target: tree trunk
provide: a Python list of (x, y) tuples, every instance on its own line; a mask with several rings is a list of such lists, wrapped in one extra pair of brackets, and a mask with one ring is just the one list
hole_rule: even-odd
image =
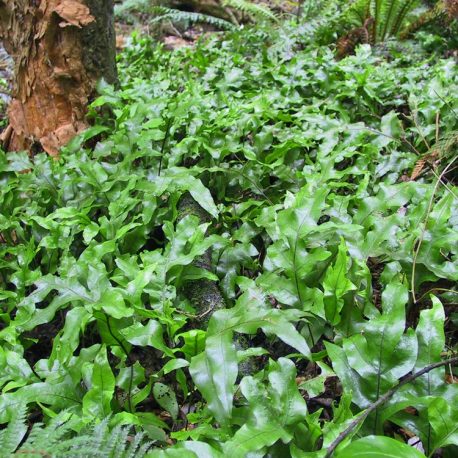
[(50, 155), (57, 155), (60, 147), (64, 145), (74, 136), (87, 127), (85, 119), (86, 110), (98, 80), (103, 77), (108, 83), (115, 83), (117, 78), (115, 60), (115, 38), (113, 16), (113, 0), (0, 0), (0, 36), (8, 53), (12, 56), (15, 64), (15, 85), (12, 101), (8, 109), (9, 125), (2, 137), (5, 149), (12, 151), (27, 150), (40, 145)]

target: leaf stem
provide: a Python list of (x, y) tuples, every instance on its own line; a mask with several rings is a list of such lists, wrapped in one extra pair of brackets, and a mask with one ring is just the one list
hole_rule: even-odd
[(452, 165), (458, 157), (457, 156), (446, 166), (438, 178), (434, 187), (429, 203), (423, 227), (420, 235), (417, 239), (417, 243), (414, 250), (414, 254), (412, 264), (411, 289), (412, 296), (414, 303), (417, 303), (417, 298), (415, 292), (415, 284), (416, 266), (417, 260), (422, 243), (426, 232), (428, 221), (432, 208), (437, 190), (441, 182), (442, 178), (447, 172)]
[(369, 416), (372, 412), (385, 403), (403, 386), (409, 383), (436, 368), (451, 364), (458, 363), (458, 356), (454, 356), (454, 357), (429, 365), (417, 372), (410, 375), (405, 378), (392, 388), (369, 407), (358, 417), (350, 423), (348, 427), (338, 435), (328, 448), (324, 458), (329, 458), (333, 455), (335, 450), (341, 442), (351, 434), (353, 430)]
[(171, 126), (172, 122), (172, 117), (168, 117), (167, 121), (165, 134), (161, 147), (159, 163), (158, 172), (158, 176), (160, 176), (161, 175), (162, 165), (164, 154), (165, 147), (167, 143)]
[(105, 314), (107, 327), (110, 334), (113, 338), (119, 345), (124, 352), (126, 356), (126, 358), (130, 365), (129, 367), (130, 371), (129, 383), (128, 390), (128, 394), (127, 398), (129, 410), (131, 412), (133, 412), (132, 407), (132, 403), (131, 399), (132, 395), (133, 380), (134, 372), (133, 362), (131, 358), (130, 354), (127, 350), (124, 344), (113, 332), (110, 323), (110, 316), (107, 314)]

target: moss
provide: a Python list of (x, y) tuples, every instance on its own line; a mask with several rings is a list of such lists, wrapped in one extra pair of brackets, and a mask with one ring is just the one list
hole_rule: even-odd
[[(187, 282), (182, 289), (185, 296), (195, 308), (197, 312), (197, 316), (196, 320), (199, 326), (204, 326), (206, 327), (213, 313), (217, 310), (226, 308), (226, 302), (216, 282), (208, 279), (200, 279)], [(211, 217), (187, 192), (180, 200), (178, 204), (178, 221), (189, 215), (197, 216), (202, 223), (211, 221)], [(255, 359), (251, 358), (244, 361), (239, 364), (239, 371), (242, 376), (254, 373), (257, 369)], [(194, 260), (193, 265), (200, 268), (210, 271), (212, 267), (210, 251), (207, 251), (204, 255)], [(244, 350), (250, 347), (249, 339), (245, 335), (234, 333), (234, 342), (237, 350)]]
[(86, 3), (96, 20), (81, 30), (84, 53), (83, 59), (86, 70), (91, 74), (98, 77), (102, 76), (109, 84), (117, 84), (116, 53), (116, 43), (114, 27), (114, 8), (112, 0), (86, 0)]
[(178, 204), (178, 221), (189, 215), (197, 216), (202, 223), (207, 223), (211, 221), (211, 217), (194, 199), (189, 193), (185, 193), (181, 198)]
[(216, 282), (206, 279), (201, 279), (186, 283), (185, 294), (192, 304), (197, 310), (198, 319), (200, 323), (207, 323), (214, 311), (219, 309), (223, 309), (226, 305), (223, 297), (216, 283)]

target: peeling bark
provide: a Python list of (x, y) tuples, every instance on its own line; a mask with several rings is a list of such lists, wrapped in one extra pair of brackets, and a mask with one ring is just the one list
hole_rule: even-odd
[(10, 151), (29, 150), (38, 143), (49, 155), (58, 156), (59, 148), (87, 126), (85, 119), (87, 105), (94, 92), (98, 80), (102, 77), (112, 84), (116, 81), (115, 52), (115, 42), (112, 0), (0, 0), (0, 38), (15, 64), (15, 85), (12, 101), (8, 110), (10, 124), (2, 136), (4, 147)]

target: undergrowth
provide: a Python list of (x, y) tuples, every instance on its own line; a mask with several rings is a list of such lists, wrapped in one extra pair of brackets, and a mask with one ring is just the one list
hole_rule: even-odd
[[(0, 437), (10, 445), (9, 453), (39, 443), (41, 456), (73, 456), (90, 442), (96, 428), (123, 438), (122, 443), (133, 442), (136, 431), (149, 442), (134, 456), (167, 457), (324, 457), (343, 433), (334, 456), (434, 456), (457, 456), (458, 393), (453, 366), (440, 363), (455, 354), (458, 265), (458, 209), (456, 173), (457, 75), (453, 60), (426, 57), (385, 59), (365, 45), (354, 55), (337, 62), (331, 49), (315, 45), (323, 23), (319, 19), (273, 29), (259, 28), (206, 38), (193, 48), (168, 52), (150, 40), (137, 38), (120, 56), (121, 89), (103, 85), (90, 111), (95, 125), (65, 148), (58, 162), (40, 153), (31, 159), (24, 153), (0, 154), (0, 424), (11, 424)], [(186, 291), (202, 278), (217, 282), (228, 307), (213, 313), (207, 325), (200, 321)], [(193, 215), (180, 216), (179, 201), (189, 194), (207, 214), (206, 222)], [(51, 434), (58, 423), (66, 426), (62, 434), (48, 443), (27, 426), (38, 421), (48, 425), (40, 434)], [(236, 348), (233, 334), (247, 336), (248, 348)], [(255, 362), (252, 372), (238, 371), (242, 361)], [(210, 271), (198, 265), (206, 253), (212, 262)], [(52, 445), (75, 436), (74, 443), (60, 442), (64, 455)], [(17, 415), (27, 409), (27, 420)]]

